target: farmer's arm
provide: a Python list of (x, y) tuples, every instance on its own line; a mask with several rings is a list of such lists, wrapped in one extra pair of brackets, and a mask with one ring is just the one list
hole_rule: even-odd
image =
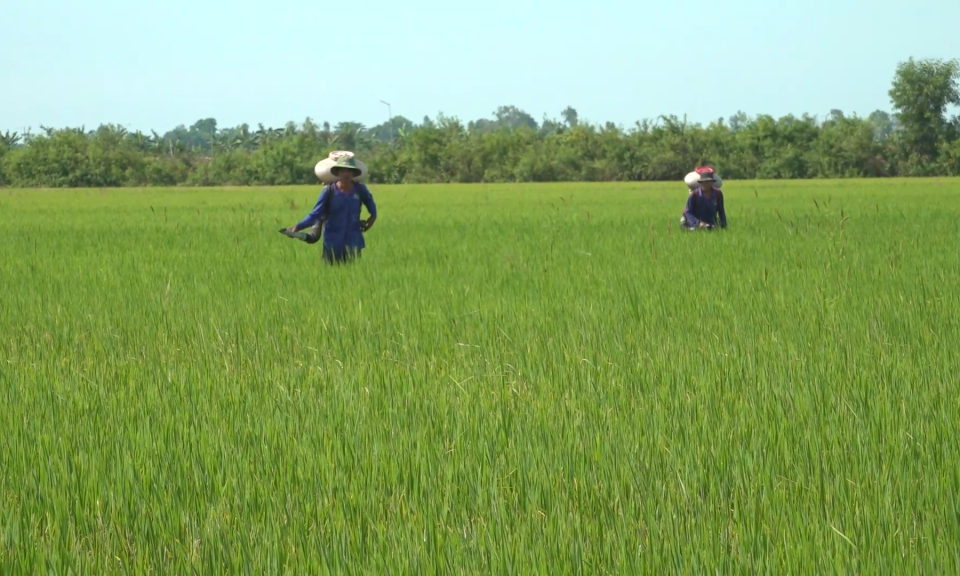
[(693, 209), (695, 194), (691, 193), (688, 197), (685, 208), (683, 214), (688, 226), (695, 226), (699, 224), (699, 219), (693, 215)]
[(294, 226), (294, 231), (298, 231), (313, 226), (320, 218), (324, 212), (325, 206), (328, 201), (329, 193), (329, 187), (324, 187), (321, 192), (313, 209), (310, 213)]
[(369, 229), (375, 221), (377, 216), (377, 211), (375, 202), (372, 194), (366, 186), (363, 187), (365, 193), (362, 196), (362, 201), (364, 205), (368, 210), (369, 216), (365, 223), (364, 230)]
[(727, 228), (727, 223), (724, 205), (724, 201), (722, 191), (718, 197), (718, 202), (717, 207), (719, 218), (720, 228)]
[(363, 204), (367, 209), (371, 220), (375, 220), (377, 215), (377, 211), (375, 202), (372, 193), (365, 187), (365, 193), (363, 197)]

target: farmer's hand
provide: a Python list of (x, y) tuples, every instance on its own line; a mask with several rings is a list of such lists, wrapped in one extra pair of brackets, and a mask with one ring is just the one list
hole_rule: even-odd
[(290, 226), (287, 230), (291, 232), (296, 232), (296, 226), (294, 225), (295, 226)]
[(369, 218), (364, 222), (363, 227), (363, 231), (366, 231), (370, 229), (373, 225), (376, 219), (374, 218)]

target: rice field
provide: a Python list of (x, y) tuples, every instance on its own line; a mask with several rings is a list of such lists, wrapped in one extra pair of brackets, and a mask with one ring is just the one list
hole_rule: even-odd
[(677, 225), (686, 192), (681, 184), (371, 187), (380, 213), (360, 263), (339, 269), (321, 266), (319, 249), (276, 233), (309, 212), (319, 188), (0, 191), (0, 574), (958, 574), (960, 562), (960, 179), (870, 181), (724, 182), (730, 229), (720, 232), (682, 232)]

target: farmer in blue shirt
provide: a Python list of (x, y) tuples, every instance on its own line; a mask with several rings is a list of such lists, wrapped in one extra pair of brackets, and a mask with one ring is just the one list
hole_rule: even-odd
[[(322, 225), (323, 258), (328, 264), (343, 263), (360, 256), (360, 252), (365, 246), (363, 235), (375, 222), (377, 213), (373, 196), (364, 184), (354, 181), (362, 174), (353, 157), (343, 157), (331, 168), (331, 172), (337, 179), (335, 183), (324, 186), (312, 211), (297, 224), (281, 231), (291, 237), (299, 238), (310, 243), (316, 242), (318, 236), (300, 233), (300, 230)], [(366, 207), (370, 217), (364, 221), (360, 219), (361, 204)]]
[(713, 172), (702, 172), (698, 180), (700, 186), (690, 192), (681, 219), (681, 226), (691, 230), (699, 228), (712, 229), (718, 225), (722, 228), (726, 228), (727, 224), (722, 192), (718, 189), (714, 188), (713, 184), (716, 180)]

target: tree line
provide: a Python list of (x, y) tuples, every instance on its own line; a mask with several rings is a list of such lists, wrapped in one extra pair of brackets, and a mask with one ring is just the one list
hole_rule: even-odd
[(498, 107), (492, 118), (465, 123), (442, 114), (415, 123), (399, 115), (372, 129), (355, 122), (317, 124), (311, 118), (279, 128), (240, 126), (221, 129), (212, 117), (159, 134), (126, 131), (123, 127), (107, 124), (94, 129), (42, 127), (41, 133), (0, 133), (0, 185), (18, 187), (64, 187), (278, 185), (315, 183), (314, 165), (332, 150), (352, 150), (368, 164), (372, 183), (398, 183), (572, 181), (656, 181), (680, 179), (696, 165), (710, 164), (726, 179), (776, 179), (908, 176), (960, 176), (960, 117), (951, 113), (960, 102), (960, 62), (953, 60), (909, 60), (898, 64), (889, 92), (893, 113), (878, 110), (864, 117), (833, 110), (823, 119), (809, 115), (780, 117), (738, 114), (702, 126), (671, 115), (637, 122), (631, 127), (581, 122), (572, 106), (561, 112), (559, 119), (537, 120), (513, 106)]

